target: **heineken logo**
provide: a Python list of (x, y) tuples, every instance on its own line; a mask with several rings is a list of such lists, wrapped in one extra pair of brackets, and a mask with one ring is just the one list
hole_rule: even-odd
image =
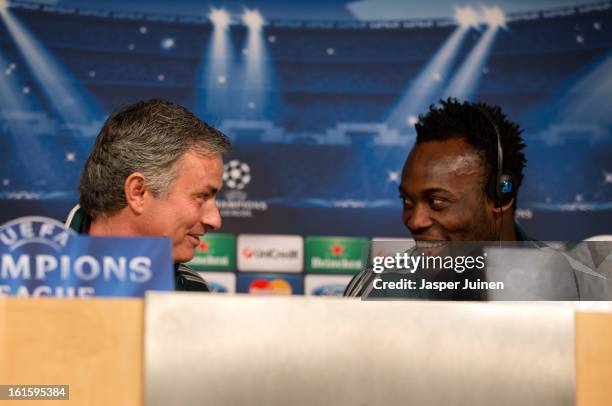
[(311, 262), (312, 268), (340, 269), (338, 270), (360, 270), (362, 263), (361, 259), (357, 260), (339, 259), (330, 259), (315, 257), (313, 257)]
[(200, 242), (196, 250), (194, 258), (187, 264), (192, 268), (199, 271), (211, 270), (220, 271), (233, 271), (235, 268), (235, 237), (230, 234), (225, 234), (211, 233), (201, 237)]
[(306, 238), (306, 263), (307, 271), (311, 272), (332, 273), (355, 273), (362, 269), (367, 255), (367, 247), (368, 241), (363, 238), (339, 237), (318, 237), (314, 236)]
[(195, 268), (199, 269), (198, 265), (201, 265), (211, 267), (227, 267), (230, 263), (230, 259), (227, 257), (206, 256), (202, 257), (194, 257), (189, 264)]
[(344, 250), (341, 244), (333, 244), (330, 248), (331, 254), (334, 256), (340, 256), (343, 254)]

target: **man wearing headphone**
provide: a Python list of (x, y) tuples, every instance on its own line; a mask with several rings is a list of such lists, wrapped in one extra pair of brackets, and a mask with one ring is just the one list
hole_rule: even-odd
[[(529, 240), (514, 221), (514, 213), (517, 201), (517, 193), (522, 181), (526, 159), (523, 151), (525, 147), (519, 126), (507, 119), (500, 108), (481, 103), (462, 102), (450, 98), (441, 101), (439, 106), (432, 105), (426, 115), (421, 115), (415, 126), (417, 134), (416, 142), (404, 164), (399, 192), (403, 207), (403, 222), (410, 231), (418, 247), (434, 251), (444, 241), (522, 241)], [(344, 293), (348, 296), (361, 296), (373, 277), (371, 270), (365, 270), (355, 276)]]
[(483, 103), (459, 102), (453, 98), (441, 102), (441, 107), (431, 106), (430, 110), (416, 122), (417, 138), (404, 166), (399, 190), (403, 205), (403, 221), (416, 241), (456, 240), (475, 241), (503, 241), (525, 240), (525, 236), (513, 221), (517, 192), (521, 184), (526, 160), (523, 150), (525, 146), (519, 126), (509, 121), (499, 107), (492, 107)]

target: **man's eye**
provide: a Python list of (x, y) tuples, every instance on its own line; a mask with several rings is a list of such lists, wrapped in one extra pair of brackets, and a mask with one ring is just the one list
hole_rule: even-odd
[(410, 208), (413, 206), (413, 202), (408, 198), (403, 196), (400, 196), (400, 200), (401, 200), (404, 207), (405, 208)]
[(438, 210), (444, 209), (444, 208), (448, 206), (448, 201), (444, 199), (435, 197), (430, 198), (430, 205), (433, 209)]

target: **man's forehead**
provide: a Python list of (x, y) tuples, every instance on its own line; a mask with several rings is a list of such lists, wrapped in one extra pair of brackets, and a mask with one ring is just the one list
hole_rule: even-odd
[(415, 144), (406, 162), (403, 175), (404, 180), (418, 181), (421, 180), (441, 180), (451, 178), (458, 178), (473, 175), (479, 175), (484, 173), (483, 157), (473, 148), (468, 145), (461, 139), (456, 140), (455, 139), (444, 141), (434, 141)]
[(178, 162), (186, 169), (195, 170), (193, 169), (212, 171), (222, 171), (223, 169), (222, 155), (212, 154), (205, 154), (195, 150), (188, 150), (179, 158)]
[(189, 151), (182, 156), (179, 163), (179, 176), (184, 178), (185, 182), (190, 183), (195, 187), (199, 188), (208, 187), (218, 189), (222, 186), (223, 163), (221, 155), (205, 155)]

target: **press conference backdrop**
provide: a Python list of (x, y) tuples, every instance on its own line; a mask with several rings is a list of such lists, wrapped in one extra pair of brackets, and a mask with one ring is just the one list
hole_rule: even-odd
[[(506, 12), (503, 8), (448, 4), (438, 18), (367, 21), (361, 8), (370, 6), (373, 13), (383, 7), (374, 0), (359, 2), (258, 2), (260, 12), (229, 2), (209, 15), (209, 6), (186, 1), (158, 10), (160, 3), (75, 1), (51, 1), (7, 3), (0, 13), (0, 223), (22, 215), (38, 214), (63, 219), (78, 199), (76, 190), (80, 171), (102, 122), (114, 108), (143, 99), (164, 98), (182, 104), (229, 135), (235, 147), (226, 160), (225, 185), (219, 201), (224, 221), (222, 232), (235, 239), (236, 234), (293, 235), (307, 248), (310, 237), (340, 236), (358, 238), (410, 236), (401, 223), (401, 207), (397, 192), (402, 164), (415, 138), (414, 119), (437, 99), (449, 96), (498, 104), (525, 129), (528, 162), (516, 217), (530, 235), (541, 239), (578, 240), (612, 231), (612, 3), (533, 2), (535, 9)], [(260, 286), (272, 283), (282, 291), (287, 285), (266, 277), (255, 279)], [(264, 11), (273, 6), (285, 11), (269, 16)], [(252, 285), (238, 276), (233, 286)], [(290, 267), (275, 270), (289, 276), (292, 271)], [(305, 280), (293, 289), (302, 291)]]

